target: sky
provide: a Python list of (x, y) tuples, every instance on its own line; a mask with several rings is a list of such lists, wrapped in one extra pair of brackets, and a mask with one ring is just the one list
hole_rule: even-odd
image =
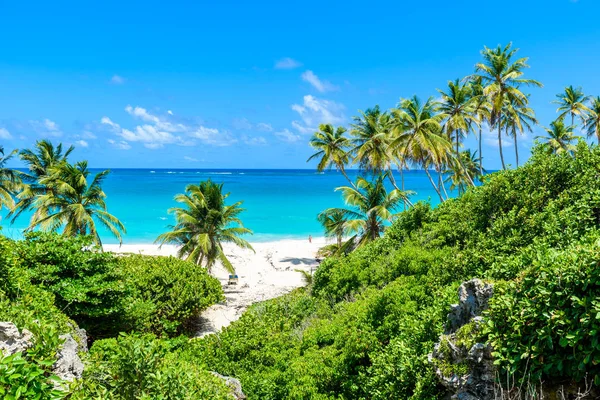
[[(383, 109), (396, 106), (400, 98), (439, 96), (437, 89), (444, 89), (449, 81), (472, 73), (484, 46), (493, 47), (511, 42), (531, 64), (525, 76), (541, 81), (545, 87), (527, 89), (541, 125), (519, 140), (520, 159), (526, 158), (534, 139), (556, 116), (555, 95), (568, 85), (582, 86), (586, 94), (600, 95), (600, 0), (411, 1), (230, 1), (59, 1), (55, 2), (0, 0), (0, 143), (6, 150), (31, 147), (41, 138), (76, 146), (74, 159), (86, 159), (95, 168), (315, 168), (305, 160), (312, 154), (307, 140), (321, 122), (347, 126), (359, 111), (379, 104)], [(492, 134), (485, 134), (483, 157), (488, 170), (500, 168), (497, 143)], [(512, 142), (505, 140), (506, 162), (515, 163)], [(477, 146), (473, 136), (464, 143), (468, 148)], [(22, 166), (15, 159), (11, 166)]]

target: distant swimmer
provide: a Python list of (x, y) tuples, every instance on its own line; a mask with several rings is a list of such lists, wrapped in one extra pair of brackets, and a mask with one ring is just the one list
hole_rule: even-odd
[(312, 237), (310, 234), (308, 238), (309, 243), (312, 243)]

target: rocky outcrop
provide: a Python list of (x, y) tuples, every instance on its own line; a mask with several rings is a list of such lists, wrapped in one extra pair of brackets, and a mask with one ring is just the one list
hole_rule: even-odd
[(231, 394), (233, 395), (236, 400), (240, 400), (247, 399), (246, 395), (243, 392), (241, 383), (238, 379), (222, 375), (215, 372), (211, 372), (212, 374), (221, 379), (224, 380), (227, 385), (231, 390)]
[(54, 374), (64, 380), (69, 381), (81, 378), (84, 370), (84, 365), (78, 355), (78, 350), (80, 346), (70, 334), (60, 336), (64, 341), (57, 353), (57, 360), (52, 368)]
[[(59, 337), (64, 340), (57, 352), (57, 359), (52, 368), (52, 372), (63, 380), (72, 381), (81, 377), (83, 372), (84, 366), (78, 354), (78, 351), (87, 350), (85, 331), (77, 329), (76, 333), (80, 338), (82, 343), (78, 343), (69, 333)], [(0, 350), (4, 356), (11, 355), (20, 352), (24, 352), (34, 344), (34, 338), (32, 333), (25, 328), (20, 332), (13, 322), (0, 322)]]
[(430, 358), (436, 369), (436, 373), (441, 382), (451, 393), (453, 399), (468, 400), (483, 400), (494, 399), (494, 388), (495, 370), (490, 346), (479, 341), (483, 320), (481, 313), (488, 308), (489, 301), (493, 294), (493, 285), (485, 283), (477, 278), (461, 284), (459, 288), (459, 304), (453, 305), (448, 317), (448, 321), (445, 334), (441, 335)]
[(0, 322), (0, 350), (4, 356), (12, 355), (18, 352), (22, 352), (33, 345), (33, 334), (24, 328), (21, 333), (16, 326), (11, 322)]

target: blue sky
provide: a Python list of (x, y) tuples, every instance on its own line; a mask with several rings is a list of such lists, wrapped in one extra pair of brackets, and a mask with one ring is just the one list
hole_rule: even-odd
[[(543, 126), (555, 118), (555, 106), (549, 102), (567, 85), (582, 86), (587, 94), (600, 95), (600, 4), (597, 0), (495, 1), (468, 0), (415, 2), (312, 1), (294, 2), (270, 1), (160, 1), (46, 2), (0, 1), (0, 140), (6, 149), (29, 147), (41, 137), (78, 146), (74, 157), (88, 159), (92, 167), (205, 168), (304, 168), (313, 166), (305, 162), (311, 151), (306, 142), (320, 121), (346, 125), (357, 111), (378, 104), (385, 109), (396, 105), (400, 97), (433, 96), (451, 80), (471, 73), (483, 46), (494, 46), (512, 41), (531, 65), (526, 75), (542, 81), (544, 89), (531, 89), (531, 102)], [(483, 150), (487, 169), (499, 168), (498, 150), (490, 136)], [(543, 132), (539, 129), (521, 140), (520, 149), (524, 159), (534, 136)], [(514, 160), (512, 147), (507, 147), (507, 162)], [(466, 145), (476, 145), (470, 138)]]

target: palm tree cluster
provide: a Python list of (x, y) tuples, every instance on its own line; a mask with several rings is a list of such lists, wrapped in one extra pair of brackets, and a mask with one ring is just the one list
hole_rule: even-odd
[[(92, 237), (95, 244), (102, 245), (97, 227), (97, 223), (104, 227), (121, 242), (122, 238), (121, 234), (127, 232), (121, 221), (107, 211), (106, 195), (102, 188), (102, 184), (109, 171), (105, 170), (91, 177), (86, 160), (71, 164), (67, 159), (75, 147), (70, 147), (63, 152), (62, 144), (55, 146), (48, 140), (37, 141), (34, 150), (27, 149), (19, 152), (16, 150), (6, 156), (1, 148), (0, 169), (0, 209), (3, 205), (9, 209), (8, 217), (13, 221), (26, 211), (33, 213), (27, 230), (61, 231), (66, 236), (88, 235)], [(22, 161), (29, 167), (27, 173), (5, 167), (6, 162), (17, 153)]]
[[(332, 248), (339, 250), (359, 246), (379, 236), (385, 227), (395, 216), (394, 210), (400, 205), (411, 206), (410, 196), (414, 193), (404, 188), (404, 171), (412, 167), (423, 170), (441, 202), (449, 198), (449, 190), (461, 194), (481, 180), (485, 172), (482, 154), (483, 131), (496, 132), (502, 169), (506, 169), (502, 140), (508, 136), (514, 144), (516, 165), (519, 166), (518, 137), (532, 131), (538, 122), (530, 104), (530, 95), (523, 90), (528, 87), (543, 87), (540, 82), (524, 77), (524, 71), (528, 68), (527, 59), (517, 57), (518, 50), (510, 44), (493, 48), (484, 48), (472, 74), (464, 78), (450, 81), (444, 90), (438, 89), (439, 97), (423, 100), (416, 96), (401, 99), (395, 108), (383, 110), (378, 106), (359, 112), (348, 129), (323, 123), (310, 139), (310, 146), (316, 151), (307, 161), (318, 160), (318, 171), (336, 168), (351, 185), (339, 188), (349, 209), (326, 209), (318, 217), (327, 235), (337, 239)], [(575, 118), (581, 121), (589, 136), (596, 136), (600, 144), (600, 97), (593, 99), (584, 96), (580, 89), (569, 87), (558, 97), (560, 118), (549, 126), (544, 146), (553, 152), (571, 151), (574, 142), (578, 137), (573, 134)], [(472, 133), (478, 143), (478, 151), (464, 150), (464, 140)], [(346, 169), (355, 166), (363, 176), (354, 183), (348, 176)], [(568, 126), (562, 121), (566, 115), (571, 116), (572, 124)], [(385, 181), (394, 189), (386, 192)], [(400, 174), (399, 183), (394, 176), (394, 170)], [(342, 238), (349, 236), (351, 240), (344, 243)]]

